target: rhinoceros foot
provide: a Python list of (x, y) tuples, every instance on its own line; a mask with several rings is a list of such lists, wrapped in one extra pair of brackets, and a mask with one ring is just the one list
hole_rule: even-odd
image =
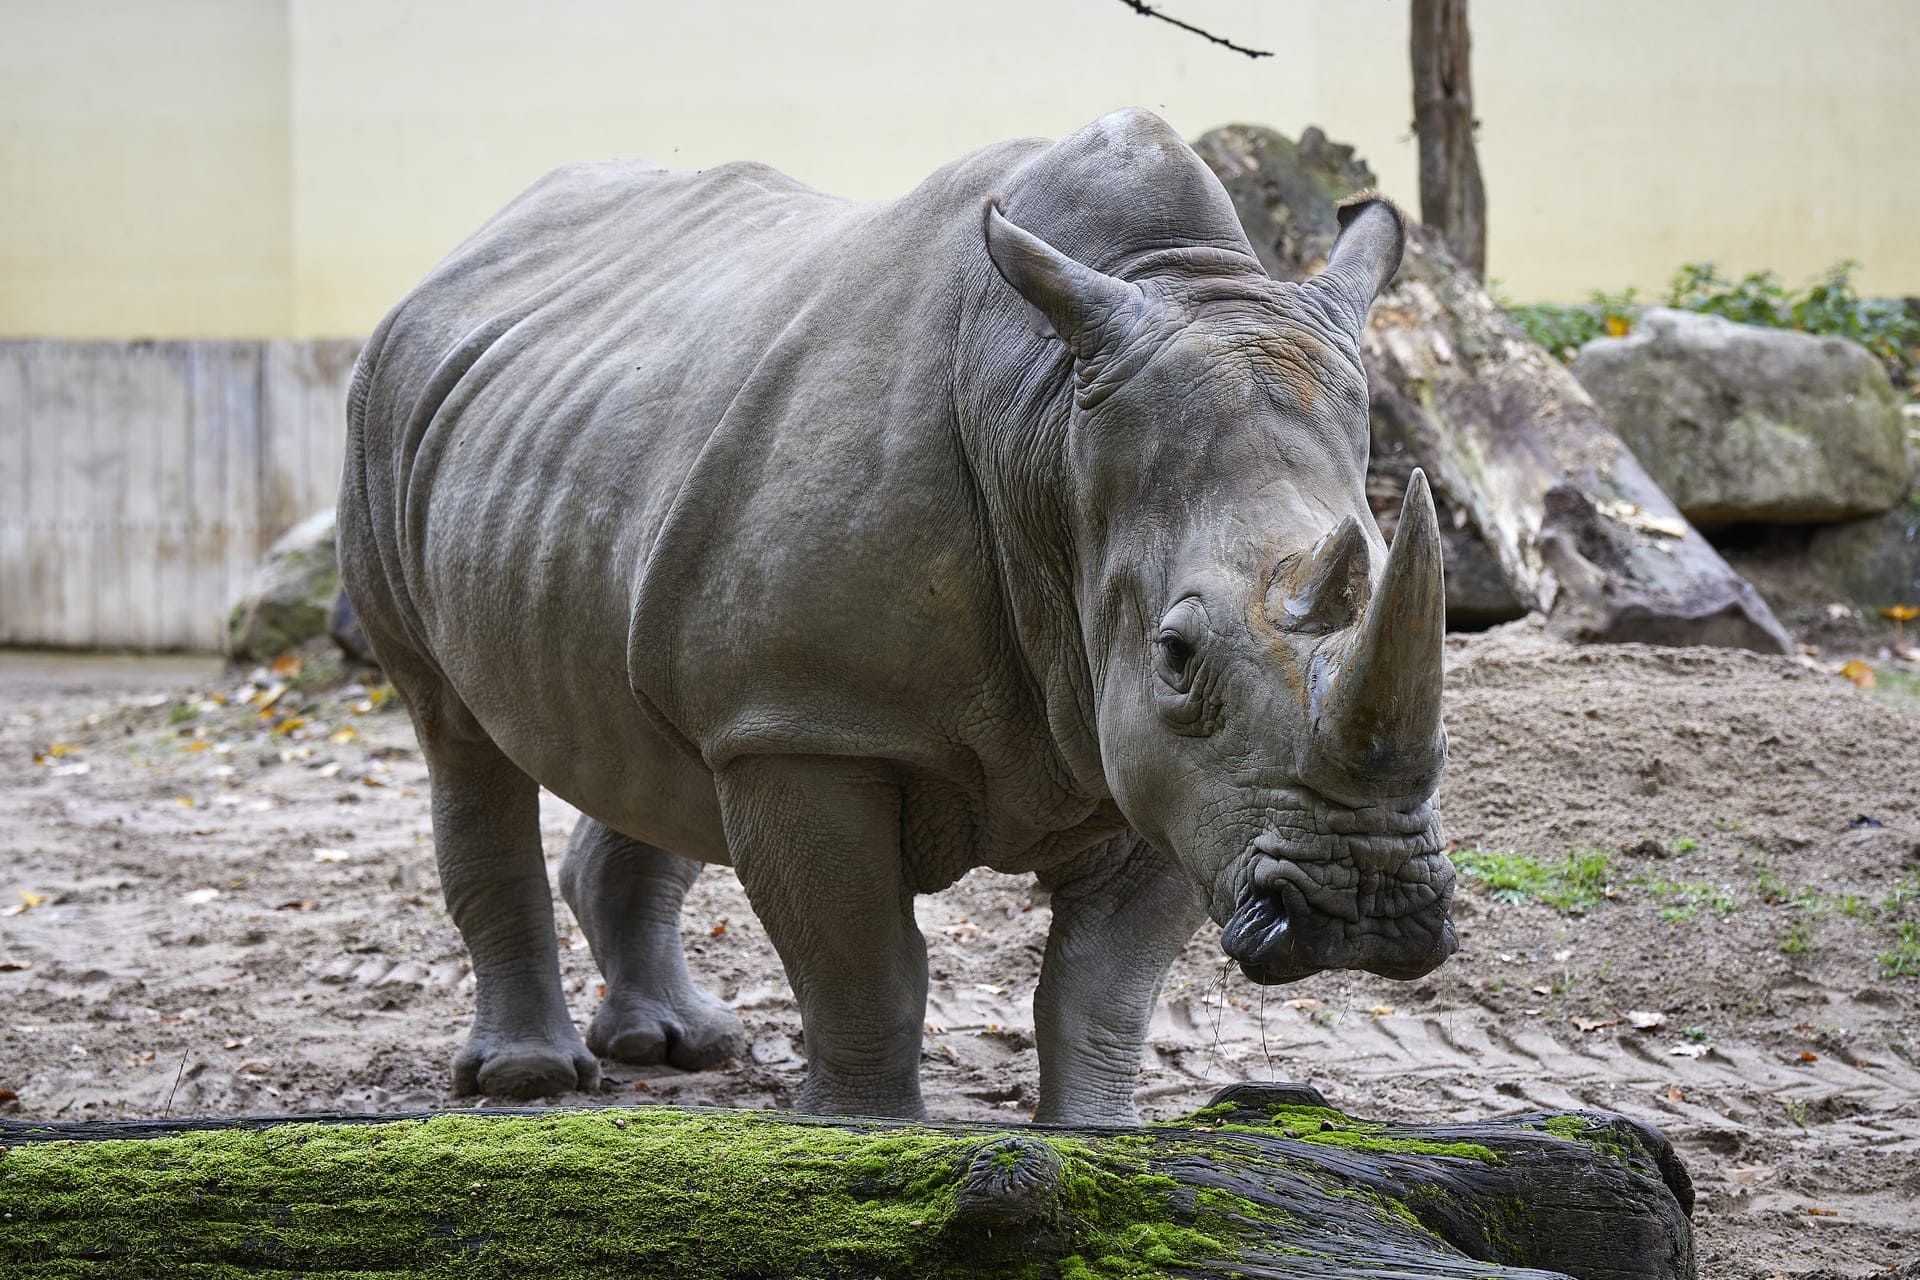
[(742, 1022), (714, 996), (689, 984), (685, 991), (663, 998), (610, 991), (593, 1018), (586, 1041), (595, 1053), (626, 1063), (646, 1065), (666, 1064), (688, 1071), (705, 1069), (738, 1055), (745, 1049), (746, 1038)]
[(454, 1093), (521, 1099), (548, 1096), (565, 1092), (597, 1090), (600, 1079), (599, 1064), (569, 1024), (566, 1035), (553, 1034), (518, 1038), (477, 1029), (453, 1060)]

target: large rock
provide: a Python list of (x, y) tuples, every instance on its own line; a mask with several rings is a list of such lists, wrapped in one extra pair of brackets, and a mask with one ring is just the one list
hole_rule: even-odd
[[(1372, 400), (1373, 480), (1387, 461), (1424, 467), (1462, 535), (1448, 574), (1493, 576), (1471, 564), (1475, 534), (1505, 585), (1507, 599), (1476, 587), (1474, 607), (1485, 621), (1515, 608), (1542, 611), (1556, 633), (1576, 640), (1723, 645), (1783, 653), (1791, 642), (1761, 598), (1678, 513), (1564, 366), (1520, 331), (1477, 279), (1454, 262), (1437, 231), (1413, 226), (1400, 271), (1374, 307), (1362, 344)], [(1354, 151), (1309, 128), (1297, 143), (1269, 129), (1236, 124), (1209, 132), (1193, 145), (1224, 185), (1261, 264), (1279, 280), (1301, 280), (1321, 267), (1337, 228), (1336, 203), (1374, 182)], [(1449, 582), (1449, 613), (1457, 623), (1469, 612)]]
[[(1727, 559), (1757, 586), (1781, 616), (1798, 625), (1817, 621), (1826, 604), (1840, 601), (1871, 612), (1893, 604), (1920, 604), (1920, 483), (1919, 479), (1898, 504), (1878, 515), (1818, 526), (1770, 526), (1763, 529), (1735, 531), (1743, 535), (1722, 549)], [(1920, 445), (1908, 444), (1907, 458), (1920, 478)]]
[(1702, 524), (1828, 522), (1884, 513), (1898, 503), (1908, 484), (1899, 400), (1883, 368), (1864, 348), (1844, 340), (1740, 324), (1717, 317), (1662, 309), (1648, 312), (1627, 337), (1598, 339), (1581, 349), (1572, 370), (1643, 465), (1690, 521)]
[(334, 512), (330, 509), (307, 518), (275, 542), (258, 565), (244, 593), (230, 611), (228, 626), (228, 652), (236, 661), (266, 661), (328, 631), (331, 614), (340, 591), (340, 576), (336, 553)]

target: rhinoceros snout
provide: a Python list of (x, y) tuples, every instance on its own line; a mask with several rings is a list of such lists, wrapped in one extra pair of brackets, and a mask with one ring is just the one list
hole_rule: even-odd
[[(1458, 936), (1449, 917), (1454, 878), (1452, 864), (1438, 848), (1414, 835), (1397, 833), (1362, 838), (1362, 856), (1304, 859), (1290, 857), (1272, 840), (1255, 841), (1232, 912), (1222, 927), (1221, 947), (1256, 983), (1269, 984), (1295, 981), (1326, 969), (1361, 969), (1397, 979), (1419, 978), (1437, 967), (1458, 949)], [(1395, 844), (1399, 856), (1382, 856)]]

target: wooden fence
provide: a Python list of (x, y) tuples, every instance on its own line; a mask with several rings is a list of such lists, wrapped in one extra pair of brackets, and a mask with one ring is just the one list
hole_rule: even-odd
[(0, 645), (216, 650), (223, 645), (225, 615), (261, 552), (294, 523), (335, 501), (344, 446), (344, 402), (358, 343), (350, 340), (293, 341), (85, 342), (0, 341)]

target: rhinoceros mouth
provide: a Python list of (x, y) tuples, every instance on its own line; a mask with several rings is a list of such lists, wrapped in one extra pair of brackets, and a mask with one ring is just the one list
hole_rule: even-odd
[(1429, 973), (1459, 947), (1449, 916), (1454, 870), (1440, 847), (1440, 828), (1429, 804), (1410, 811), (1369, 811), (1316, 806), (1313, 811), (1273, 815), (1241, 859), (1234, 909), (1223, 927), (1221, 947), (1253, 981), (1269, 984), (1293, 981), (1330, 968), (1362, 969), (1402, 980)]

